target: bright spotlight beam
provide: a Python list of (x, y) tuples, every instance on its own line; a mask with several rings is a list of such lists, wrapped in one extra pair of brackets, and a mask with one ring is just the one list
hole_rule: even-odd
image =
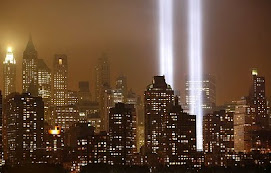
[(160, 75), (164, 75), (168, 83), (173, 87), (174, 87), (173, 76), (173, 4), (172, 0), (159, 0), (159, 45), (160, 71)]
[(193, 100), (189, 108), (190, 114), (196, 115), (196, 128), (197, 148), (198, 152), (203, 150), (203, 131), (202, 133), (203, 125), (203, 121), (202, 98), (202, 0), (188, 0), (189, 17), (188, 21), (189, 43), (189, 83), (190, 81), (189, 90), (189, 94), (191, 99)]

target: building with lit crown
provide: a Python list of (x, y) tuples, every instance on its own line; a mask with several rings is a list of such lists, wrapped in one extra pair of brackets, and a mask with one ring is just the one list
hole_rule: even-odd
[(53, 66), (53, 76), (52, 95), (52, 106), (64, 106), (68, 104), (68, 67), (67, 56), (64, 54), (56, 54), (54, 59)]
[(12, 49), (13, 48), (8, 48), (8, 50), (5, 59), (3, 63), (3, 74), (4, 88), (4, 92), (3, 94), (4, 98), (10, 94), (16, 92), (16, 61), (13, 54)]

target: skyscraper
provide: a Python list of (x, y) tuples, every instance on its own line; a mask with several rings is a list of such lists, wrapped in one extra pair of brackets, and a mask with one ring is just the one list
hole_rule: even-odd
[(39, 59), (37, 60), (38, 80), (38, 96), (42, 97), (44, 102), (45, 118), (46, 121), (49, 121), (49, 112), (48, 114), (51, 98), (51, 71), (47, 65), (45, 63), (43, 59)]
[(4, 98), (10, 94), (14, 92), (16, 92), (16, 61), (13, 55), (12, 48), (8, 48), (7, 53), (5, 59), (3, 63), (4, 75), (3, 73), (4, 83)]
[(52, 105), (55, 106), (63, 106), (68, 104), (68, 87), (67, 89), (68, 81), (68, 67), (67, 56), (64, 54), (56, 54), (54, 59), (53, 66), (53, 79), (52, 98)]
[(235, 151), (240, 152), (249, 152), (254, 151), (269, 152), (271, 148), (270, 146), (271, 140), (269, 136), (270, 132), (270, 128), (269, 123), (270, 118), (268, 113), (268, 109), (267, 102), (265, 94), (265, 77), (258, 76), (258, 72), (255, 68), (252, 71), (252, 80), (250, 89), (249, 96), (242, 100), (237, 103), (236, 107), (236, 111), (234, 117)]
[(99, 104), (99, 110), (101, 118), (101, 130), (104, 131), (108, 130), (107, 126), (108, 122), (108, 114), (106, 110), (106, 108), (105, 101), (106, 103), (105, 95), (105, 91), (110, 89), (110, 65), (108, 61), (108, 58), (106, 54), (104, 54), (98, 59), (98, 63), (96, 67), (95, 68), (95, 99)]
[[(25, 50), (23, 54), (22, 71), (22, 82), (23, 82), (22, 86), (23, 92), (29, 92), (29, 88), (32, 84), (32, 89), (35, 88), (35, 90), (38, 90), (38, 78), (37, 63), (38, 55), (33, 43), (32, 38), (32, 36), (30, 35), (28, 43)], [(34, 91), (32, 92), (38, 93), (38, 91)]]
[(186, 98), (186, 110), (189, 110), (189, 114), (196, 115), (197, 117), (197, 148), (199, 151), (203, 150), (203, 133), (202, 129), (204, 128), (202, 127), (203, 121), (203, 115), (208, 114), (206, 113), (211, 113), (215, 107), (216, 103), (216, 90), (215, 79), (213, 76), (209, 75), (204, 75), (202, 78), (200, 77), (201, 80), (190, 80), (187, 76), (186, 83), (186, 92), (185, 90)]
[[(200, 81), (189, 81), (187, 78), (186, 83), (186, 92), (185, 90), (186, 98), (186, 105), (188, 108), (189, 109), (192, 105), (192, 108), (198, 98), (195, 97), (197, 96), (190, 95), (191, 90), (200, 90), (198, 91), (202, 92), (202, 106), (204, 113), (204, 114), (209, 113), (210, 113), (215, 109), (216, 105), (216, 84), (215, 77), (209, 74), (203, 76), (202, 84), (202, 88), (193, 87), (193, 86), (197, 86), (197, 83)], [(193, 114), (191, 111), (190, 114)]]
[(175, 100), (174, 104), (171, 108), (166, 123), (166, 129), (167, 145), (166, 143), (167, 151), (167, 156), (166, 163), (170, 165), (185, 165), (187, 166), (192, 165), (194, 157), (195, 157), (196, 149), (196, 116), (194, 115), (188, 115), (190, 114), (184, 112), (181, 106), (179, 105), (178, 96), (175, 96)]
[(15, 165), (20, 164), (39, 163), (42, 158), (43, 139), (44, 133), (44, 105), (41, 97), (34, 97), (27, 93), (22, 94), (14, 93), (5, 98), (4, 109), (4, 124), (3, 129), (5, 138), (3, 142), (4, 146), (4, 150), (5, 158), (8, 164)]
[(235, 115), (231, 112), (227, 112), (224, 110), (220, 110), (222, 111), (215, 111), (212, 113), (206, 114), (204, 117), (204, 123), (203, 130), (204, 142), (205, 162), (207, 166), (226, 166), (227, 164), (227, 155), (232, 154), (234, 151), (234, 124), (233, 120)]
[(145, 140), (146, 152), (151, 153), (158, 154), (158, 153), (164, 156), (167, 154), (166, 147), (167, 140), (166, 137), (166, 122), (169, 115), (169, 111), (174, 101), (174, 92), (170, 86), (165, 81), (165, 76), (154, 76), (152, 84), (148, 85), (144, 95), (145, 115)]
[(38, 95), (44, 99), (46, 101), (50, 99), (51, 95), (51, 71), (49, 67), (46, 64), (43, 59), (39, 59), (37, 60), (38, 80)]
[(136, 112), (134, 106), (135, 105), (130, 105), (122, 103), (117, 103), (114, 107), (110, 109), (109, 118), (109, 151), (110, 155), (109, 156), (109, 162), (110, 164), (119, 165), (132, 165), (133, 161), (133, 154), (137, 151), (136, 146)]
[(95, 68), (95, 74), (96, 72), (95, 80), (96, 84), (95, 85), (95, 93), (96, 101), (100, 103), (101, 100), (103, 100), (104, 90), (110, 88), (110, 65), (108, 61), (108, 58), (106, 54), (104, 54), (98, 59), (98, 63), (96, 67)]
[(254, 122), (258, 127), (258, 130), (267, 129), (269, 126), (269, 119), (267, 109), (267, 103), (265, 87), (265, 78), (261, 76), (258, 76), (258, 72), (257, 69), (253, 69), (252, 72), (252, 81), (250, 89), (250, 91), (248, 99), (250, 105), (252, 109), (252, 111), (255, 117)]

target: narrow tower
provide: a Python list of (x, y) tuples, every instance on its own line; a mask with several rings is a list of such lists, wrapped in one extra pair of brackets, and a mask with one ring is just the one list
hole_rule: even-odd
[(14, 92), (16, 92), (16, 61), (13, 55), (12, 49), (10, 46), (7, 51), (7, 53), (4, 61), (3, 64), (4, 76), (3, 74), (4, 82), (4, 98), (10, 94)]
[(52, 104), (55, 106), (64, 106), (68, 104), (68, 87), (67, 89), (68, 81), (68, 67), (67, 56), (64, 54), (56, 54), (55, 57), (54, 61), (53, 74), (53, 86), (52, 99), (53, 97)]
[[(37, 52), (35, 48), (32, 40), (32, 36), (30, 34), (29, 39), (29, 40), (25, 50), (23, 54), (22, 71), (22, 82), (23, 82), (22, 86), (23, 92), (29, 92), (30, 87), (31, 89), (31, 91), (35, 93), (38, 93), (38, 80), (37, 63), (38, 59), (36, 58), (38, 57)], [(34, 91), (35, 90), (37, 91)]]

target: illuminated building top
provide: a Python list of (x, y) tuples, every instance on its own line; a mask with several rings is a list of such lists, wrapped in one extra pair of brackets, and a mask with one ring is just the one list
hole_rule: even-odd
[(252, 69), (252, 74), (253, 76), (257, 76), (258, 74), (258, 73), (257, 69)]
[(16, 64), (16, 61), (13, 55), (12, 48), (10, 47), (8, 47), (6, 57), (4, 63), (4, 64), (8, 64), (8, 63), (12, 64)]

